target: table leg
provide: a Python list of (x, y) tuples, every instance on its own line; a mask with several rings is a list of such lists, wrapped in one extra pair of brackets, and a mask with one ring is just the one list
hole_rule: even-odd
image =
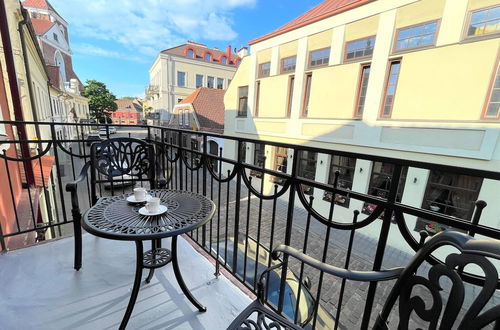
[(184, 294), (188, 299), (200, 312), (204, 312), (208, 309), (204, 306), (194, 298), (189, 290), (186, 286), (181, 274), (178, 263), (177, 250), (177, 240), (178, 236), (174, 236), (172, 239), (172, 261), (174, 273), (178, 283), (181, 289)]
[(139, 292), (142, 274), (143, 266), (143, 242), (139, 240), (140, 241), (135, 241), (136, 247), (136, 269), (135, 278), (131, 295), (125, 314), (119, 328), (120, 330), (124, 330), (129, 320), (133, 310)]
[[(150, 268), (149, 273), (146, 279), (145, 278), (145, 282), (149, 284), (154, 274), (154, 268)], [(152, 251), (154, 251), (158, 248), (157, 244), (157, 240), (152, 240), (151, 243), (151, 247)]]

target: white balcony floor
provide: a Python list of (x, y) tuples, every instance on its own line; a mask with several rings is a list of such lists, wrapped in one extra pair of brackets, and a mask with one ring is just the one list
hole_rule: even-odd
[[(0, 329), (117, 329), (123, 316), (130, 296), (135, 270), (135, 244), (131, 242), (112, 241), (84, 234), (83, 245), (83, 267), (79, 272), (73, 271), (73, 237), (10, 252), (0, 256)], [(179, 262), (184, 279), (194, 296), (209, 309), (206, 313), (199, 313), (182, 293), (175, 279), (171, 264), (156, 270), (154, 277), (150, 284), (142, 283), (138, 298), (127, 329), (225, 329), (230, 323), (252, 300), (221, 274), (217, 280), (214, 275), (214, 266), (181, 237), (179, 241)], [(164, 239), (163, 247), (170, 247), (170, 239)], [(143, 273), (143, 278), (147, 277), (147, 269)], [(145, 245), (145, 250), (149, 249), (148, 241)]]

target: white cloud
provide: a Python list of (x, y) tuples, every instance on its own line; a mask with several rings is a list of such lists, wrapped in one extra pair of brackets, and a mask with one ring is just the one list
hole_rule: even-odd
[[(233, 28), (234, 23), (231, 17), (231, 11), (236, 8), (254, 6), (257, 0), (139, 0), (51, 0), (52, 4), (58, 11), (70, 24), (71, 33), (77, 33), (81, 37), (118, 42), (130, 51), (134, 51), (137, 56), (141, 54), (150, 56), (155, 54), (160, 50), (183, 43), (186, 39), (197, 40), (201, 38), (208, 40), (221, 41), (230, 41), (235, 39), (237, 35)], [(85, 44), (74, 47), (76, 52), (85, 52), (107, 57), (124, 58), (122, 54)]]
[(105, 49), (97, 46), (86, 43), (74, 43), (72, 47), (73, 51), (80, 54), (90, 55), (97, 56), (113, 58), (139, 62), (144, 62), (144, 59), (140, 57), (114, 51)]

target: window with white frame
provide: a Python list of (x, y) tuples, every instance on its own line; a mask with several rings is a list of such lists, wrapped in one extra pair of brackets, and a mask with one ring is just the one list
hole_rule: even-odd
[(202, 87), (203, 85), (203, 75), (197, 74), (196, 75), (196, 88)]
[[(298, 153), (298, 166), (297, 175), (306, 179), (315, 180), (316, 167), (317, 161), (317, 153), (312, 151), (300, 150)], [(304, 193), (308, 195), (313, 195), (313, 187), (307, 185), (301, 184), (301, 188)]]
[(207, 79), (207, 87), (210, 88), (214, 88), (215, 80), (215, 78), (211, 76), (208, 76)]
[(186, 73), (184, 72), (178, 71), (177, 74), (177, 86), (181, 87), (185, 87), (186, 85)]
[[(351, 190), (353, 182), (356, 163), (356, 159), (349, 157), (334, 155), (332, 155), (331, 158), (330, 168), (328, 182), (329, 185), (333, 185), (335, 182), (336, 173), (338, 170), (339, 173), (337, 181), (337, 188), (341, 188), (347, 190)], [(345, 207), (349, 207), (350, 202), (350, 198), (344, 195), (336, 194), (333, 200), (335, 204)], [(324, 193), (323, 200), (332, 201), (332, 193), (325, 191)]]
[(189, 110), (185, 110), (183, 111), (184, 121), (184, 126), (190, 126), (190, 121)]

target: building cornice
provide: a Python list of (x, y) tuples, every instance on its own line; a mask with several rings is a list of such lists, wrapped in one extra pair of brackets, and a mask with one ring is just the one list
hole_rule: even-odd
[(208, 67), (221, 69), (225, 69), (228, 71), (236, 71), (238, 67), (237, 67), (233, 65), (226, 65), (215, 62), (209, 62), (201, 60), (187, 58), (183, 56), (181, 56), (170, 54), (161, 54), (160, 52), (160, 58), (168, 60), (169, 59), (180, 62), (200, 66), (204, 66)]

